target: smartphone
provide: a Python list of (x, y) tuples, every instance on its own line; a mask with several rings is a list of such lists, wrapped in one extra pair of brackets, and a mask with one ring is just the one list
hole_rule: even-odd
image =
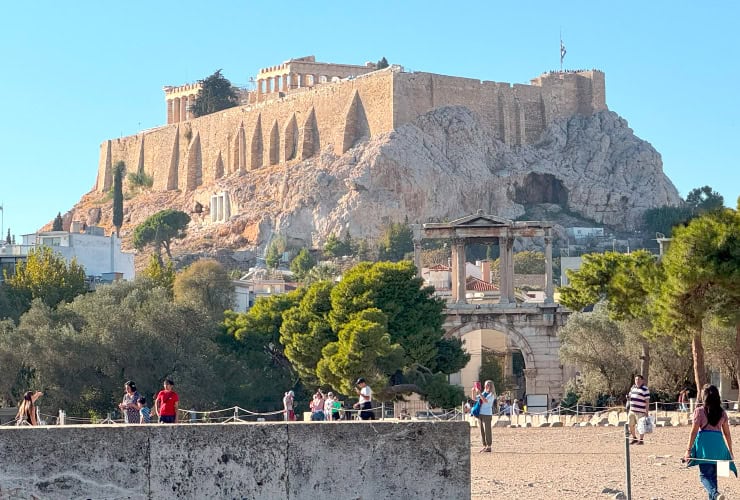
[(482, 386), (480, 381), (475, 381), (474, 384), (474, 388), (479, 391), (483, 390), (482, 389)]

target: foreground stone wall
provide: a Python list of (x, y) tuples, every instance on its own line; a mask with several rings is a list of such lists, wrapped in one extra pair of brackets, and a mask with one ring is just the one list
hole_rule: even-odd
[(470, 432), (468, 422), (337, 422), (339, 423), (148, 425), (118, 425), (0, 428), (0, 498), (170, 499), (175, 498), (274, 499), (345, 498), (350, 499), (405, 498), (470, 499)]

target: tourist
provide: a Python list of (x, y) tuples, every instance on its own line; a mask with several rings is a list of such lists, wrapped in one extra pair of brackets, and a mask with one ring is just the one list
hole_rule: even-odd
[(159, 419), (159, 423), (178, 423), (179, 398), (176, 392), (173, 390), (174, 386), (174, 382), (170, 379), (166, 379), (163, 384), (164, 389), (157, 394), (154, 405), (154, 410)]
[(27, 391), (24, 395), (19, 408), (16, 418), (16, 425), (29, 425), (34, 426), (38, 425), (37, 412), (35, 404), (36, 400), (44, 394), (39, 391), (31, 392), (33, 391)]
[(137, 401), (137, 405), (139, 412), (139, 424), (149, 424), (151, 420), (151, 413), (150, 408), (146, 406), (146, 398), (140, 397)]
[(648, 417), (649, 401), (649, 388), (644, 384), (644, 380), (643, 376), (638, 374), (635, 377), (633, 386), (627, 396), (629, 407), (628, 418), (629, 424), (629, 428), (632, 438), (630, 444), (644, 444), (644, 434), (640, 434), (638, 439), (636, 432), (637, 423), (639, 419)]
[(689, 393), (688, 388), (684, 387), (679, 393), (678, 395), (678, 399), (679, 407), (680, 411), (685, 413), (688, 412), (688, 405), (687, 407), (688, 395)]
[(520, 404), (518, 399), (515, 399), (511, 408), (511, 414), (514, 416), (518, 417), (521, 411), (519, 406)]
[[(683, 460), (688, 462), (688, 466), (699, 465), (699, 479), (707, 492), (709, 500), (722, 500), (726, 497), (718, 492), (717, 475), (717, 460), (733, 460), (732, 443), (727, 413), (722, 407), (718, 389), (713, 385), (705, 384), (702, 390), (703, 406), (696, 408), (693, 415), (693, 423), (686, 451)], [(737, 477), (737, 471), (733, 461), (730, 466)]]
[(284, 414), (284, 421), (295, 421), (294, 402), (294, 391), (290, 390), (285, 393), (283, 398)]
[(484, 390), (477, 397), (480, 402), (480, 412), (478, 417), (480, 421), (480, 430), (482, 447), (478, 452), (491, 452), (492, 440), (492, 424), (493, 408), (496, 398), (495, 386), (492, 380), (486, 380), (484, 384)]
[(310, 404), (311, 414), (311, 421), (325, 421), (324, 406), (325, 398), (323, 393), (319, 387), (314, 395), (312, 400)]
[(137, 403), (140, 396), (137, 390), (136, 385), (133, 381), (127, 381), (124, 385), (124, 393), (122, 402), (118, 406), (123, 415), (125, 423), (130, 424), (138, 423), (140, 420), (139, 411)]
[(361, 420), (374, 420), (374, 414), (372, 410), (372, 390), (366, 382), (364, 378), (358, 378), (355, 384), (355, 389), (358, 394), (358, 402), (353, 407), (360, 409), (359, 416)]

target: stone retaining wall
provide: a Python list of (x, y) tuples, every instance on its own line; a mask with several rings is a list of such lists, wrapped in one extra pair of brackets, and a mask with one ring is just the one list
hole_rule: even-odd
[(336, 422), (332, 423), (299, 423), (65, 426), (0, 428), (0, 498), (172, 499), (177, 498), (269, 499), (340, 498), (346, 499), (407, 498), (461, 499), (471, 497), (469, 425), (464, 422)]

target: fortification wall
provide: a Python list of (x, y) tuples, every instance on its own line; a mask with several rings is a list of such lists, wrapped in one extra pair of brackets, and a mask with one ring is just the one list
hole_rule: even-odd
[(396, 73), (394, 81), (394, 119), (396, 126), (413, 121), (418, 116), (437, 107), (455, 105), (464, 106), (476, 112), (487, 126), (496, 132), (497, 138), (510, 145), (521, 145), (535, 142), (549, 123), (555, 118), (583, 114), (587, 115), (607, 109), (605, 98), (605, 81), (603, 72), (593, 70), (569, 73), (549, 73), (532, 80), (532, 85), (501, 83), (427, 73)]
[(191, 191), (225, 176), (279, 164), (286, 164), (312, 157), (330, 145), (336, 154), (342, 154), (362, 139), (392, 130), (401, 125), (414, 121), (418, 116), (441, 106), (460, 105), (475, 111), (500, 140), (512, 146), (535, 142), (553, 118), (592, 113), (606, 109), (604, 73), (596, 71), (545, 74), (533, 80), (531, 85), (501, 83), (426, 73), (404, 73), (392, 67), (352, 79), (325, 84), (281, 97), (275, 92), (269, 100), (149, 130), (133, 136), (106, 141), (102, 144), (96, 187), (98, 191), (107, 191), (112, 186), (112, 166), (119, 160), (125, 161), (128, 172), (142, 171), (154, 178), (153, 189)]
[(142, 170), (153, 177), (155, 190), (192, 190), (224, 176), (277, 164), (302, 160), (313, 156), (330, 144), (339, 155), (364, 138), (393, 130), (392, 99), (392, 71), (386, 70), (350, 80), (322, 85), (310, 91), (289, 94), (283, 97), (247, 106), (240, 106), (202, 117), (146, 131), (137, 135), (106, 141), (102, 144), (96, 185), (97, 191), (107, 191), (112, 186), (112, 166), (121, 159), (126, 163), (128, 173)]
[(43, 498), (49, 500), (75, 498), (117, 498), (140, 499), (213, 498), (310, 499), (318, 495), (327, 498), (469, 498), (471, 494), (470, 477), (470, 428), (467, 422), (337, 422), (331, 423), (132, 425), (67, 426), (36, 428), (0, 428), (0, 498)]

